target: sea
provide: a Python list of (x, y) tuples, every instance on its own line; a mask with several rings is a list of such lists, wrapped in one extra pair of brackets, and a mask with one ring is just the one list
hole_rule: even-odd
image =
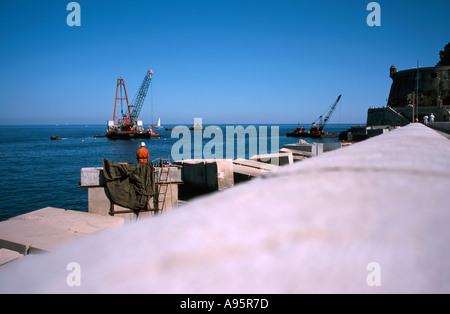
[[(143, 140), (150, 153), (150, 160), (156, 164), (160, 159), (174, 161), (172, 153), (174, 145), (179, 148), (183, 135), (173, 133), (165, 128), (176, 128), (179, 124), (172, 124), (156, 130), (161, 135), (150, 139), (120, 140), (112, 140), (98, 135), (105, 135), (106, 125), (0, 125), (0, 159), (2, 163), (0, 170), (0, 221), (46, 207), (53, 207), (88, 212), (88, 200), (87, 189), (79, 188), (81, 169), (88, 167), (102, 167), (104, 158), (117, 162), (136, 163), (135, 153)], [(271, 153), (271, 127), (278, 131), (278, 149), (286, 144), (299, 142), (299, 138), (287, 137), (287, 133), (302, 125), (294, 124), (282, 124), (278, 125), (253, 125), (258, 132), (258, 143), (267, 139), (265, 151), (257, 151), (257, 153)], [(324, 131), (337, 134), (359, 124), (327, 124)], [(249, 125), (226, 125), (218, 124), (214, 126), (221, 130), (223, 135), (223, 158), (226, 158), (226, 127), (242, 127), (247, 129)], [(219, 132), (208, 138), (202, 136), (201, 141), (203, 147), (222, 140)], [(198, 151), (194, 144), (194, 131), (191, 131), (191, 158), (198, 157)], [(321, 139), (301, 138), (308, 142), (338, 141), (338, 137)], [(244, 140), (245, 158), (249, 158), (250, 137), (246, 137)], [(236, 138), (233, 158), (240, 157), (237, 144)], [(62, 140), (51, 140), (51, 136), (60, 136)], [(258, 131), (267, 129), (267, 137), (263, 138), (264, 133)], [(305, 124), (304, 128), (309, 129), (310, 125)], [(184, 149), (177, 152), (185, 153)], [(211, 152), (216, 153), (215, 148)]]

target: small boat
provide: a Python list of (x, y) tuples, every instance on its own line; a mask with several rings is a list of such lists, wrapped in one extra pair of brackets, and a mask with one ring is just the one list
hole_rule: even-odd
[(190, 130), (205, 130), (205, 127), (204, 127), (198, 122), (196, 123), (190, 127)]
[(192, 130), (205, 130), (206, 128), (205, 127), (193, 126), (189, 129)]
[(152, 124), (152, 126), (150, 126), (148, 130), (150, 135), (150, 137), (160, 137), (160, 133), (158, 132), (153, 131), (155, 130), (155, 128)]
[(62, 138), (58, 136), (51, 136), (51, 138), (49, 139), (54, 140), (61, 140)]
[(159, 117), (158, 119), (158, 123), (156, 127), (154, 128), (157, 129), (163, 129), (163, 126), (161, 126), (160, 119)]

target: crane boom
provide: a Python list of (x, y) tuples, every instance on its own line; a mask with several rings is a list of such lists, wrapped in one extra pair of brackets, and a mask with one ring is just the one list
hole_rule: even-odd
[(131, 104), (132, 109), (131, 116), (131, 121), (137, 121), (145, 99), (147, 94), (150, 83), (152, 78), (153, 72), (150, 68), (146, 74), (144, 78), (140, 88), (137, 93)]
[(341, 95), (339, 95), (337, 99), (333, 105), (330, 108), (327, 114), (323, 120), (322, 117), (323, 116), (322, 114), (319, 118), (319, 126), (322, 130), (330, 118), (336, 107), (341, 97)]

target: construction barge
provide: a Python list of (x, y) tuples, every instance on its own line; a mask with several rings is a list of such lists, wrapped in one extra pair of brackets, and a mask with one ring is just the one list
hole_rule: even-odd
[(337, 137), (337, 135), (333, 133), (328, 133), (323, 131), (323, 129), (317, 129), (313, 126), (310, 131), (305, 131), (305, 128), (301, 127), (303, 128), (297, 128), (292, 132), (286, 134), (287, 137), (295, 137), (299, 138), (303, 137), (316, 138), (332, 138)]
[[(108, 121), (107, 130), (105, 136), (111, 139), (138, 139), (156, 137), (160, 137), (159, 133), (155, 131), (153, 125), (147, 129), (144, 129), (143, 122), (138, 119), (141, 110), (148, 91), (149, 86), (153, 75), (153, 70), (149, 69), (146, 74), (140, 88), (131, 104), (129, 103), (124, 80), (120, 77), (117, 81), (115, 101), (113, 120)], [(121, 110), (121, 118), (116, 113), (120, 104)], [(126, 105), (125, 112), (124, 110), (125, 104)]]
[[(298, 137), (321, 138), (330, 138), (337, 137), (337, 135), (333, 133), (328, 133), (323, 131), (326, 124), (330, 118), (336, 107), (342, 95), (339, 95), (337, 99), (328, 111), (324, 119), (322, 114), (315, 122), (311, 123), (313, 125), (309, 131), (306, 131), (304, 127), (297, 128), (292, 132), (286, 134), (287, 137), (295, 137), (300, 138)], [(319, 124), (316, 124), (317, 120)]]
[(105, 136), (110, 139), (148, 139), (152, 137), (160, 137), (160, 133), (156, 132), (150, 126), (148, 129), (144, 129), (141, 121), (137, 121), (136, 125), (132, 126), (132, 128), (124, 128), (113, 126), (109, 126)]
[(142, 131), (116, 131), (108, 132), (106, 133), (106, 137), (112, 139), (148, 139), (152, 137), (160, 137), (159, 133), (146, 130)]

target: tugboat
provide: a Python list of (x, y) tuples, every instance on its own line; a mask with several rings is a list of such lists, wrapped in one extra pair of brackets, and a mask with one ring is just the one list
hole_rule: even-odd
[[(328, 133), (323, 131), (325, 126), (335, 109), (337, 104), (342, 96), (340, 94), (334, 104), (330, 108), (326, 116), (324, 119), (322, 119), (323, 115), (322, 115), (314, 122), (311, 124), (313, 125), (309, 131), (306, 131), (304, 127), (297, 128), (292, 132), (286, 134), (287, 137), (299, 137), (322, 138), (328, 138), (337, 137), (337, 135), (333, 133)], [(320, 121), (318, 126), (316, 123), (318, 119)]]
[(159, 132), (154, 131), (155, 129), (156, 128), (152, 125), (153, 126), (150, 126), (148, 130), (150, 135), (150, 137), (159, 137), (161, 136)]
[(61, 140), (62, 138), (58, 136), (53, 136), (55, 135), (51, 136), (51, 138), (49, 139), (54, 140)]
[[(140, 88), (131, 104), (129, 104), (124, 80), (120, 77), (117, 81), (115, 104), (113, 120), (108, 121), (107, 131), (105, 135), (107, 138), (114, 139), (126, 139), (143, 138), (160, 137), (160, 133), (153, 131), (154, 127), (152, 126), (147, 129), (144, 129), (142, 121), (137, 120), (144, 101), (153, 75), (153, 71), (149, 69), (146, 74)], [(116, 117), (117, 106), (120, 102), (122, 118)], [(124, 114), (124, 104), (126, 102), (126, 111)]]

